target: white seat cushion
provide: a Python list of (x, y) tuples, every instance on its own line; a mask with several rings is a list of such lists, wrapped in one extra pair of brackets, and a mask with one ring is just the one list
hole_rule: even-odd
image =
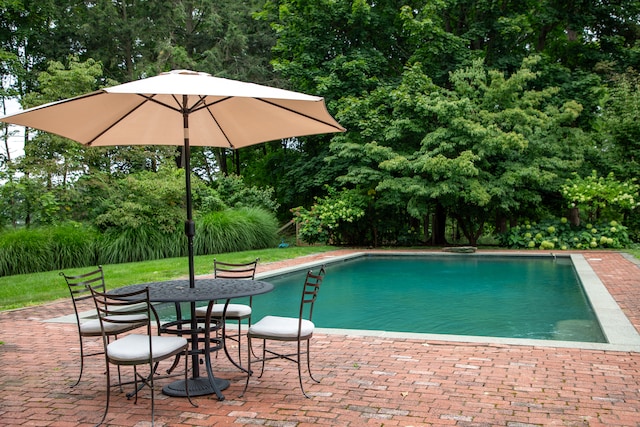
[[(107, 346), (107, 354), (112, 360), (124, 362), (133, 362), (135, 361), (142, 362), (149, 359), (149, 338), (147, 335), (131, 334), (114, 341)], [(156, 358), (166, 356), (176, 352), (187, 345), (187, 341), (184, 337), (164, 336), (152, 336), (152, 341), (153, 357)]]
[[(276, 339), (281, 338), (296, 338), (298, 335), (298, 327), (299, 319), (295, 318), (274, 316), (266, 316), (258, 322), (252, 325), (249, 329), (249, 334), (260, 337), (272, 337)], [(303, 338), (311, 336), (314, 330), (314, 325), (310, 320), (303, 319), (302, 322), (300, 336)]]
[[(132, 323), (118, 323), (104, 322), (105, 333), (112, 334), (122, 331), (128, 330), (133, 326), (133, 322), (144, 321), (147, 317), (143, 314), (137, 314), (133, 315), (117, 315), (110, 318), (125, 321), (131, 321)], [(101, 335), (101, 328), (99, 319), (94, 319), (80, 324), (80, 329), (82, 334), (93, 335)]]
[[(226, 317), (227, 319), (240, 318), (246, 318), (250, 316), (252, 312), (252, 308), (250, 306), (242, 304), (234, 304), (230, 303), (227, 308)], [(223, 314), (225, 304), (214, 304), (212, 310), (211, 316), (214, 318), (221, 318)], [(207, 307), (202, 307), (196, 308), (196, 317), (206, 317)]]

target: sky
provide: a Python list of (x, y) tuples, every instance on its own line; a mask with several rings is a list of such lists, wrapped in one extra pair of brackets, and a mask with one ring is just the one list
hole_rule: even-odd
[[(24, 127), (20, 126), (11, 126), (9, 131), (13, 134), (9, 139), (9, 147), (11, 159), (13, 160), (20, 156), (24, 155)], [(17, 112), (21, 110), (19, 103), (15, 100), (9, 100), (6, 105), (7, 107), (7, 114), (11, 114)], [(3, 152), (5, 147), (2, 147)]]

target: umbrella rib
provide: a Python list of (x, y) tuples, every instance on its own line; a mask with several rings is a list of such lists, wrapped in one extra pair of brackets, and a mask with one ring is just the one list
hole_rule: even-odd
[(255, 99), (268, 104), (275, 107), (285, 110), (300, 116), (305, 117), (313, 121), (318, 122), (331, 127), (341, 132), (345, 130), (341, 127), (337, 127), (333, 124), (323, 120), (318, 119), (314, 117), (300, 112), (295, 110), (278, 104), (263, 98), (253, 98)]
[[(163, 102), (160, 101), (154, 98), (157, 94), (152, 95), (138, 94), (141, 97), (146, 100), (144, 102), (140, 104), (140, 106), (144, 104), (145, 102), (150, 101), (148, 102), (153, 102), (159, 105), (167, 108), (174, 111), (178, 112), (182, 112), (182, 109), (174, 106), (170, 104)], [(181, 102), (177, 99), (175, 95), (172, 95), (173, 99), (175, 100), (177, 105), (181, 105)]]
[(217, 104), (231, 98), (232, 97), (225, 97), (210, 103), (206, 103), (206, 96), (200, 95), (198, 101), (186, 112), (189, 114), (195, 111), (205, 109), (224, 137), (224, 138), (231, 149), (235, 149), (234, 145), (232, 144), (230, 139), (224, 130), (220, 125), (214, 114), (212, 112), (209, 107), (213, 105)]
[(230, 98), (231, 97), (228, 97), (221, 100), (214, 102), (210, 104), (207, 104), (201, 107), (206, 109), (210, 117), (216, 125), (224, 137), (227, 142), (227, 143), (231, 149), (235, 149), (235, 148), (227, 134), (224, 130), (220, 125), (220, 124), (213, 113), (210, 109), (209, 107), (213, 105), (218, 104), (217, 103)]
[(95, 141), (103, 135), (109, 131), (119, 123), (134, 112), (143, 105), (149, 100), (153, 100), (149, 97), (143, 96), (144, 100), (136, 106), (127, 111), (125, 114), (113, 122), (85, 144), (88, 146), (92, 146)]

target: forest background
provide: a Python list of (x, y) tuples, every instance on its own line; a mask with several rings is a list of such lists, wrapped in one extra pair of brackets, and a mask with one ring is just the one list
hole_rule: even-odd
[[(308, 242), (372, 246), (397, 245), (497, 244), (508, 247), (554, 249), (621, 248), (640, 241), (638, 177), (640, 143), (640, 0), (424, 0), (420, 1), (302, 0), (227, 2), (213, 0), (0, 0), (0, 102), (4, 113), (17, 101), (24, 109), (174, 69), (187, 69), (324, 96), (330, 113), (348, 130), (342, 134), (287, 139), (233, 151), (206, 147), (193, 149), (194, 199), (197, 218), (197, 253), (213, 253), (278, 245), (277, 228), (295, 218), (300, 238)], [(169, 147), (124, 147), (90, 148), (56, 136), (27, 129), (25, 133), (3, 124), (0, 153), (0, 275), (105, 262), (123, 262), (183, 255), (184, 183), (180, 149)], [(18, 136), (24, 144), (24, 153), (16, 156), (11, 144)]]

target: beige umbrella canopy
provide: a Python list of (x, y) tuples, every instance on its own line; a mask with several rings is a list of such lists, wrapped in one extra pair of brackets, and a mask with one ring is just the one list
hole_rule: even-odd
[[(184, 145), (185, 170), (190, 171), (190, 146), (206, 146), (239, 148), (282, 138), (346, 131), (327, 111), (323, 98), (261, 85), (214, 77), (206, 73), (183, 70), (176, 70), (152, 77), (111, 87), (73, 98), (39, 106), (0, 118), (1, 122), (15, 124), (50, 132), (90, 146), (143, 145)], [(185, 228), (189, 244), (189, 262), (190, 284), (194, 285), (193, 244), (195, 229), (192, 216), (190, 173), (186, 173), (187, 217)]]
[[(214, 77), (209, 74), (184, 70), (176, 70), (148, 78), (104, 89), (77, 97), (40, 106), (0, 118), (0, 121), (26, 126), (57, 134), (89, 146), (142, 145), (182, 145), (184, 137), (188, 137), (190, 146), (207, 146), (239, 148), (267, 141), (291, 137), (345, 131), (326, 110), (323, 98), (255, 84)], [(188, 118), (188, 135), (184, 134), (184, 117)]]

